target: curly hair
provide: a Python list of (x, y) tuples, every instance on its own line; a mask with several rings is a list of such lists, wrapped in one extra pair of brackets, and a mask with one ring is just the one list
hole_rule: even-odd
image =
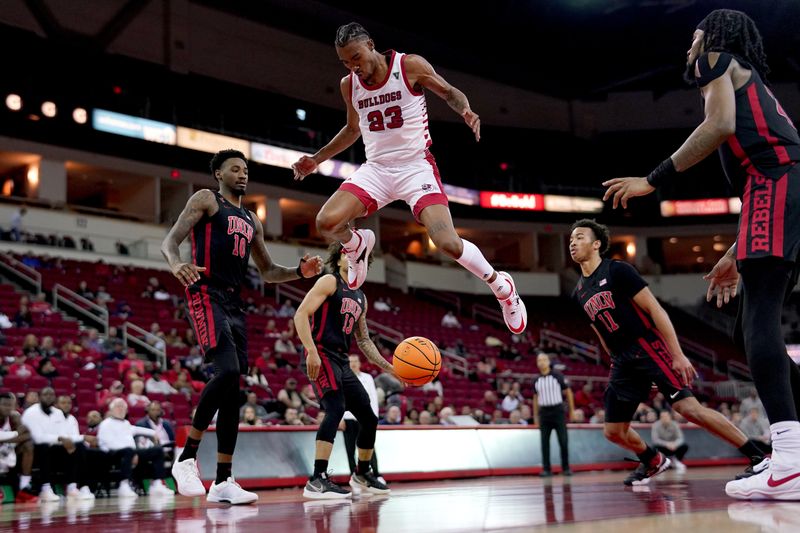
[(713, 11), (704, 18), (697, 27), (704, 32), (703, 44), (705, 52), (727, 52), (753, 67), (764, 80), (770, 71), (768, 66), (761, 36), (753, 20), (747, 15), (741, 11), (726, 9), (718, 9)]
[(592, 219), (581, 219), (572, 224), (570, 229), (570, 233), (579, 227), (592, 229), (595, 239), (600, 241), (601, 245), (599, 251), (601, 256), (607, 252), (610, 246), (610, 232), (607, 226), (601, 224)]
[(371, 37), (365, 28), (356, 22), (352, 22), (341, 26), (337, 29), (335, 40), (335, 45), (340, 48), (345, 46), (350, 42), (354, 40), (369, 40)]

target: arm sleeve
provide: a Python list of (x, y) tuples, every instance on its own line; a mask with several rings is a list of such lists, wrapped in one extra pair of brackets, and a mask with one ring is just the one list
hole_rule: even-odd
[(656, 422), (652, 425), (651, 432), (651, 438), (654, 445), (665, 445), (667, 442), (661, 438), (660, 430), (661, 430), (661, 422)]
[(649, 284), (644, 280), (636, 269), (631, 265), (622, 261), (612, 261), (609, 267), (609, 273), (615, 289), (621, 294), (629, 298), (633, 298), (637, 294)]
[(568, 389), (569, 387), (569, 383), (567, 379), (563, 374), (559, 373), (554, 373), (555, 376), (560, 385), (562, 391)]
[(677, 437), (676, 441), (678, 446), (679, 446), (685, 443), (684, 435), (681, 428), (680, 429), (680, 425), (676, 424), (677, 428)]
[(22, 416), (22, 422), (30, 431), (32, 439), (35, 444), (54, 444), (58, 443), (58, 436), (56, 435), (47, 433), (44, 429), (43, 421), (39, 419), (42, 417), (37, 413), (29, 409), (24, 412)]
[(701, 55), (697, 61), (697, 66), (700, 76), (696, 78), (697, 86), (701, 88), (707, 85), (712, 81), (720, 77), (726, 72), (733, 58), (730, 54), (722, 52), (713, 68), (711, 67), (708, 53)]
[(131, 431), (134, 436), (138, 436), (140, 435), (148, 437), (154, 437), (156, 433), (154, 429), (146, 428), (139, 426), (135, 426), (131, 425)]
[(84, 436), (80, 434), (79, 426), (76, 418), (72, 416), (67, 422), (69, 430), (69, 437), (73, 443), (79, 443), (85, 441)]

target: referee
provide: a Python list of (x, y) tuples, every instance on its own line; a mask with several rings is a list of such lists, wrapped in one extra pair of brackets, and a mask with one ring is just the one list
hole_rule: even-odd
[(569, 464), (568, 439), (564, 409), (564, 395), (567, 399), (570, 421), (574, 416), (574, 402), (573, 395), (565, 377), (561, 374), (552, 370), (549, 355), (542, 353), (537, 356), (537, 365), (541, 375), (535, 379), (533, 403), (534, 423), (540, 427), (541, 449), (543, 466), (542, 477), (548, 477), (552, 476), (550, 461), (550, 438), (552, 430), (556, 430), (560, 448), (563, 475), (568, 476), (572, 475)]

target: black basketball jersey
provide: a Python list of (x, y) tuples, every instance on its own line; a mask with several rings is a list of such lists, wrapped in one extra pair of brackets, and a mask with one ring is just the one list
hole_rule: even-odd
[(633, 266), (622, 261), (603, 259), (594, 272), (588, 277), (581, 277), (572, 296), (583, 309), (611, 352), (612, 358), (619, 356), (640, 344), (642, 338), (650, 340), (656, 333), (651, 319), (632, 299), (648, 284)]
[(334, 273), (337, 284), (336, 292), (327, 298), (314, 314), (311, 321), (312, 334), (315, 344), (329, 356), (347, 364), (353, 332), (365, 306), (365, 297), (362, 290), (351, 290), (339, 274)]
[(251, 213), (245, 207), (236, 207), (222, 197), (221, 193), (214, 191), (219, 208), (213, 216), (204, 215), (191, 231), (192, 263), (207, 269), (200, 273), (201, 279), (197, 284), (213, 286), (226, 289), (231, 288), (238, 290), (244, 281), (248, 266), (251, 242), (255, 233), (255, 228)]
[[(759, 73), (743, 60), (736, 58), (743, 67), (751, 70), (751, 77), (745, 85), (735, 91), (736, 121), (736, 130), (718, 150), (726, 176), (738, 196), (742, 197), (747, 176), (765, 176), (776, 181), (787, 173), (790, 168), (800, 160), (800, 138), (794, 125), (776, 98), (760, 77)], [(698, 84), (701, 88), (725, 72), (733, 58), (731, 54), (721, 53), (713, 69), (711, 68), (706, 53), (698, 59), (698, 67), (700, 74)]]

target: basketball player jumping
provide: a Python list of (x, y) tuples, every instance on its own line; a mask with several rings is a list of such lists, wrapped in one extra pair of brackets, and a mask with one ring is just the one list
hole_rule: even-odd
[(648, 400), (652, 384), (656, 385), (675, 410), (688, 420), (731, 444), (750, 460), (752, 467), (762, 462), (765, 454), (737, 428), (720, 413), (701, 405), (691, 392), (689, 385), (696, 375), (695, 369), (683, 353), (671, 321), (635, 268), (627, 263), (600, 257), (608, 250), (610, 235), (607, 227), (586, 218), (573, 223), (569, 248), (572, 259), (580, 265), (582, 275), (572, 296), (588, 315), (591, 325), (612, 361), (609, 383), (604, 396), (605, 417), (604, 432), (608, 440), (637, 454), (642, 464), (623, 481), (627, 485), (647, 484), (650, 478), (666, 470), (671, 461), (644, 442), (630, 424), (639, 403)]
[(519, 296), (512, 279), (506, 272), (496, 272), (473, 243), (459, 237), (454, 228), (437, 166), (429, 148), (432, 144), (424, 90), (428, 89), (448, 103), (474, 132), (476, 141), (480, 141), (480, 118), (471, 109), (466, 96), (442, 78), (423, 57), (391, 51), (380, 54), (366, 30), (355, 22), (338, 28), (335, 41), (338, 57), (350, 73), (341, 80), (340, 87), (347, 109), (347, 123), (332, 141), (312, 156), (302, 156), (293, 166), (295, 179), (301, 180), (318, 169), (319, 164), (348, 148), (362, 135), (368, 161), (348, 178), (325, 204), (317, 216), (317, 227), (325, 238), (342, 242), (349, 265), (347, 283), (351, 289), (358, 289), (367, 277), (367, 259), (376, 241), (373, 231), (350, 229), (355, 218), (368, 215), (396, 200), (404, 200), (410, 207), (416, 220), (425, 226), (431, 239), (437, 247), (487, 284), (500, 302), (506, 324), (513, 333), (520, 333), (526, 328), (527, 316), (525, 305)]
[[(247, 160), (242, 153), (234, 150), (224, 150), (215, 154), (210, 163), (212, 174), (219, 184), (219, 192), (204, 189), (194, 193), (160, 247), (174, 275), (185, 287), (191, 320), (207, 361), (213, 361), (217, 371), (202, 391), (184, 451), (171, 468), (179, 493), (188, 496), (206, 495), (196, 464), (197, 450), (203, 434), (217, 411), (216, 437), (218, 441), (217, 476), (208, 493), (208, 501), (243, 504), (257, 501), (257, 495), (242, 489), (232, 477), (232, 460), (238, 434), (239, 412), (239, 374), (247, 374), (247, 335), (243, 305), (239, 293), (246, 274), (252, 246), (253, 259), (264, 281), (275, 283), (311, 277), (321, 273), (322, 258), (305, 256), (296, 268), (284, 267), (273, 263), (264, 243), (262, 225), (258, 218), (241, 204), (248, 182)], [(184, 262), (179, 255), (179, 245), (191, 232), (192, 262)]]
[[(357, 441), (357, 468), (350, 480), (351, 488), (375, 494), (386, 494), (390, 491), (373, 473), (370, 465), (373, 453), (378, 420), (370, 404), (369, 396), (349, 365), (349, 352), (353, 334), (359, 347), (369, 361), (385, 372), (394, 375), (394, 368), (381, 355), (369, 336), (366, 318), (367, 300), (362, 290), (350, 288), (345, 280), (348, 270), (348, 262), (340, 243), (334, 242), (329, 247), (329, 255), (326, 263), (330, 273), (321, 277), (305, 297), (294, 315), (297, 333), (306, 350), (305, 367), (325, 415), (317, 433), (314, 472), (304, 488), (304, 497), (319, 499), (349, 498), (351, 494), (328, 478), (327, 471), (328, 463), (339, 424), (345, 412), (350, 411), (356, 418), (360, 426)], [(367, 256), (364, 260), (368, 262), (371, 258)]]
[(687, 58), (687, 79), (698, 86), (705, 101), (705, 119), (680, 148), (646, 177), (613, 179), (605, 182), (607, 199), (613, 196), (614, 208), (620, 203), (626, 208), (628, 198), (645, 195), (718, 150), (726, 176), (743, 202), (737, 241), (706, 277), (710, 284), (707, 295), (709, 301), (715, 296), (719, 307), (736, 294), (740, 276), (742, 284), (735, 340), (743, 345), (752, 377), (769, 419), (773, 450), (771, 462), (763, 464), (759, 476), (728, 482), (726, 494), (739, 499), (800, 499), (800, 370), (788, 357), (781, 329), (782, 307), (785, 297), (796, 283), (800, 248), (800, 164), (800, 139), (794, 125), (764, 81), (769, 71), (760, 34), (753, 21), (741, 11), (714, 10), (697, 26)]

